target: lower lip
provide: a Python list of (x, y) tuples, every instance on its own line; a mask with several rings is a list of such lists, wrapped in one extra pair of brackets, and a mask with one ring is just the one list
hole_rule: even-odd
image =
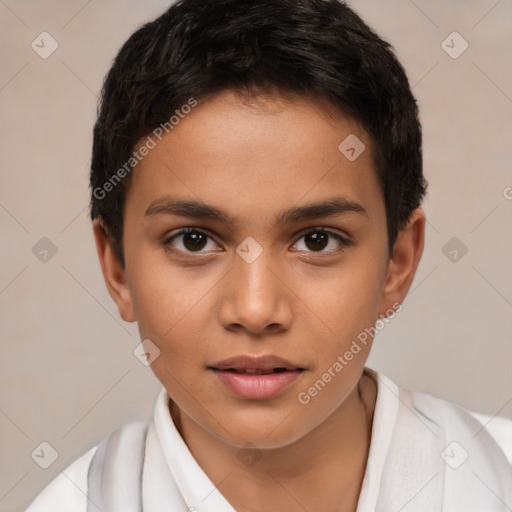
[(225, 371), (212, 369), (222, 383), (233, 393), (239, 397), (246, 399), (264, 400), (276, 397), (287, 389), (293, 383), (294, 383), (302, 372), (301, 370), (289, 371), (267, 374), (242, 374), (230, 371)]

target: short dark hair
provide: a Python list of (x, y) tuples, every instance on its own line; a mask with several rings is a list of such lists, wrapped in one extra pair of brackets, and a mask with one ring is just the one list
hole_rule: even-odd
[(422, 137), (417, 105), (405, 73), (390, 44), (381, 39), (359, 16), (340, 0), (179, 0), (158, 18), (137, 30), (122, 46), (104, 82), (94, 130), (90, 181), (91, 193), (91, 219), (100, 218), (109, 234), (116, 255), (123, 267), (125, 263), (122, 243), (124, 202), (131, 169), (136, 163), (133, 152), (138, 143), (159, 126), (164, 125), (175, 111), (191, 101), (205, 100), (228, 89), (255, 98), (260, 92), (299, 96), (324, 101), (338, 112), (359, 121), (374, 142), (376, 172), (383, 192), (386, 209), (389, 255), (401, 229), (405, 226), (413, 210), (420, 206), (428, 185), (422, 173)]

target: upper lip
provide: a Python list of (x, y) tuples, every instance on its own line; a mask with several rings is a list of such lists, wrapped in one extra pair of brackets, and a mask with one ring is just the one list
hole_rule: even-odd
[(303, 368), (283, 358), (273, 355), (259, 356), (259, 357), (245, 355), (237, 356), (217, 362), (208, 367), (219, 370), (229, 370), (227, 369), (244, 370), (251, 369), (265, 371), (273, 370), (279, 368), (283, 368), (289, 370), (303, 370)]

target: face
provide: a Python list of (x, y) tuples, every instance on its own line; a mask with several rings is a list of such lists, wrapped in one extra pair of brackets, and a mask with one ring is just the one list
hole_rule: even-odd
[[(180, 410), (180, 416), (235, 447), (250, 442), (259, 447), (280, 447), (304, 437), (341, 408), (358, 383), (371, 346), (371, 337), (355, 351), (353, 342), (386, 311), (402, 300), (409, 283), (403, 262), (399, 257), (393, 274), (387, 251), (386, 215), (383, 196), (376, 177), (371, 141), (359, 124), (345, 117), (329, 117), (319, 106), (304, 99), (289, 101), (271, 95), (248, 103), (232, 92), (225, 92), (196, 107), (135, 167), (124, 210), (124, 234), (125, 272), (109, 288), (125, 321), (138, 321), (141, 339), (149, 339), (161, 351), (151, 367)], [(354, 161), (338, 148), (348, 136), (356, 136), (366, 147)], [(350, 361), (343, 355), (352, 350)]]

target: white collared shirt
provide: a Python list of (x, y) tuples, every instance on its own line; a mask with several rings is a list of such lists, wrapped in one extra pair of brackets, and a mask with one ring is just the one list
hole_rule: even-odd
[[(448, 402), (422, 393), (400, 389), (391, 379), (369, 368), (365, 368), (377, 383), (377, 394), (368, 459), (356, 512), (397, 510), (410, 511), (428, 510), (462, 512), (455, 503), (486, 503), (487, 510), (512, 510), (512, 420), (473, 413)], [(169, 396), (164, 387), (158, 396), (146, 441), (142, 494), (145, 512), (179, 511), (216, 512), (236, 512), (197, 463), (175, 426), (169, 411)], [(96, 451), (96, 446), (77, 459), (52, 481), (34, 500), (25, 512), (87, 512), (87, 475), (90, 462)], [(467, 473), (454, 467), (458, 464), (467, 469)], [(498, 489), (499, 485), (510, 488), (510, 492)], [(409, 438), (410, 446), (404, 446), (404, 438)], [(471, 464), (462, 461), (467, 454)], [(494, 469), (502, 475), (498, 481)], [(477, 506), (465, 510), (483, 510)]]

